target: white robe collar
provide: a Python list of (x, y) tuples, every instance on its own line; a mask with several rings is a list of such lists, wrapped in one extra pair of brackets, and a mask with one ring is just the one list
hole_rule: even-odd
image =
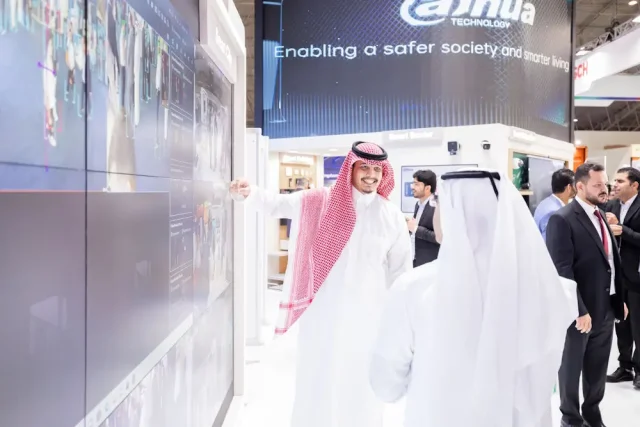
[(367, 194), (363, 194), (354, 187), (352, 187), (352, 196), (355, 208), (362, 207), (368, 207), (374, 200), (377, 193), (375, 192)]

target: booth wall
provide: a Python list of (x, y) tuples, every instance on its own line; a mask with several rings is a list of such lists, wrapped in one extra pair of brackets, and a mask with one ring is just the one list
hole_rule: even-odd
[(603, 131), (575, 131), (575, 140), (581, 144), (586, 146), (590, 149), (602, 149), (606, 146), (611, 145), (631, 145), (640, 143), (640, 132), (625, 132)]
[[(389, 160), (394, 170), (395, 180), (395, 187), (390, 197), (392, 201), (400, 206), (402, 186), (401, 177), (402, 166), (433, 166), (437, 165), (476, 164), (480, 167), (504, 170), (507, 163), (507, 143), (504, 136), (505, 128), (500, 125), (484, 125), (444, 129), (444, 139), (427, 143), (423, 141), (411, 143), (404, 142), (399, 148), (391, 142), (384, 145), (389, 155)], [(457, 141), (460, 145), (460, 149), (456, 155), (450, 155), (447, 148), (447, 141)], [(481, 140), (491, 141), (491, 150), (483, 150)]]
[(608, 176), (611, 180), (620, 167), (629, 166), (631, 162), (632, 152), (632, 145), (640, 143), (640, 133), (634, 132), (575, 131), (575, 138), (579, 143), (587, 148), (587, 160), (603, 163)]
[(589, 149), (587, 159), (595, 162), (602, 163), (605, 167), (606, 172), (610, 181), (611, 181), (619, 168), (631, 166), (632, 150), (630, 146), (628, 147), (610, 149)]

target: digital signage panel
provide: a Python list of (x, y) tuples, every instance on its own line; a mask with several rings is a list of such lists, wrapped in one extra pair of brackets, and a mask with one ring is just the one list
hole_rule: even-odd
[(266, 0), (262, 2), (262, 74), (262, 127), (266, 135), (273, 138), (376, 132), (403, 129), (500, 123), (526, 129), (564, 141), (569, 141), (571, 124), (572, 46), (572, 2), (565, 0), (359, 0), (347, 2), (336, 0), (319, 1), (305, 0), (290, 2)]
[(193, 31), (168, 0), (0, 1), (0, 23), (0, 77), (0, 234), (4, 251), (0, 263), (4, 279), (0, 288), (0, 332), (9, 350), (0, 355), (1, 426), (97, 427), (101, 426), (208, 427), (221, 425), (233, 391), (233, 243), (232, 202), (226, 190), (231, 179), (232, 134), (231, 84), (193, 38)]

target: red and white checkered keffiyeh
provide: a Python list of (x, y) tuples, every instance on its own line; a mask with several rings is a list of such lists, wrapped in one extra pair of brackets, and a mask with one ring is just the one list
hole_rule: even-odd
[[(296, 252), (293, 267), (293, 281), (281, 304), (276, 334), (281, 335), (287, 332), (309, 306), (343, 251), (355, 227), (356, 213), (352, 193), (352, 170), (355, 163), (359, 161), (383, 167), (382, 179), (376, 192), (387, 199), (394, 188), (394, 179), (393, 170), (388, 161), (374, 161), (361, 158), (351, 150), (343, 164), (335, 184), (329, 193), (323, 188), (307, 191), (302, 198), (299, 230), (296, 243)], [(363, 143), (358, 145), (358, 150), (371, 154), (383, 154), (382, 149), (373, 143)]]

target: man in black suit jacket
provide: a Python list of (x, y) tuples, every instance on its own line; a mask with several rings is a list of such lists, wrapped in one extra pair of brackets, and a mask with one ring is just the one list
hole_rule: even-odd
[[(614, 191), (617, 199), (610, 201), (608, 205), (608, 217), (611, 229), (617, 237), (621, 260), (621, 270), (624, 287), (625, 299), (629, 309), (629, 318), (616, 324), (616, 330), (620, 367), (612, 374), (607, 377), (607, 381), (613, 383), (632, 381), (635, 388), (640, 389), (640, 314), (640, 198), (637, 197), (640, 184), (640, 171), (629, 166), (618, 170), (615, 178)], [(633, 350), (635, 340), (635, 353)]]
[[(547, 229), (547, 247), (560, 276), (577, 282), (579, 318), (568, 328), (559, 376), (562, 422), (562, 427), (604, 427), (599, 405), (604, 396), (608, 362), (611, 349), (615, 319), (624, 320), (625, 313), (621, 275), (621, 264), (616, 241), (605, 219), (605, 213), (596, 206), (607, 199), (607, 175), (600, 164), (586, 163), (578, 167), (575, 176), (577, 195), (572, 203), (563, 207), (551, 216)], [(584, 400), (581, 413), (579, 401), (579, 382), (582, 374)]]
[(435, 205), (434, 200), (437, 182), (437, 177), (435, 173), (430, 170), (421, 170), (414, 173), (412, 187), (413, 196), (418, 199), (414, 211), (413, 218), (408, 219), (408, 226), (411, 234), (414, 251), (414, 256), (413, 265), (416, 267), (428, 263), (437, 259), (440, 246), (436, 239), (433, 224), (433, 218), (435, 210)]

